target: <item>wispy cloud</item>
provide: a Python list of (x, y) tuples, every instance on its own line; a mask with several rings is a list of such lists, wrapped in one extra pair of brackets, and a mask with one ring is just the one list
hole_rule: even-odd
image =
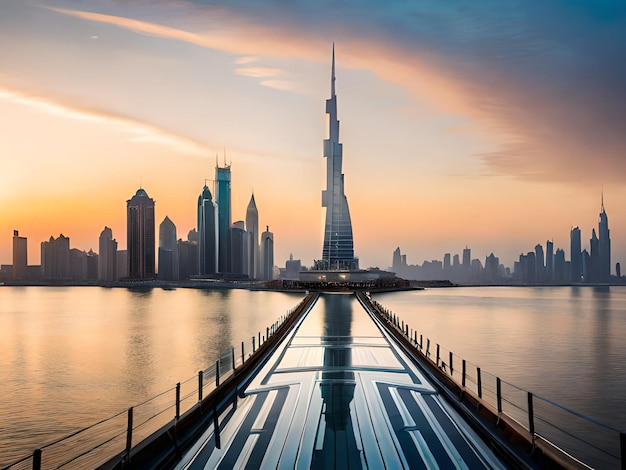
[[(269, 55), (305, 59), (326, 59), (329, 36), (338, 41), (342, 67), (369, 70), (385, 81), (403, 86), (420, 102), (449, 113), (455, 113), (481, 125), (486, 139), (492, 142), (493, 151), (483, 154), (483, 161), (497, 172), (531, 179), (585, 181), (590, 179), (609, 181), (620, 180), (626, 172), (625, 89), (626, 66), (623, 59), (626, 41), (626, 8), (618, 2), (592, 2), (587, 4), (508, 2), (489, 0), (482, 2), (398, 2), (391, 6), (386, 2), (375, 0), (359, 7), (359, 15), (347, 4), (337, 4), (335, 19), (329, 19), (325, 9), (302, 2), (286, 9), (282, 2), (254, 2), (250, 0), (234, 0), (225, 6), (199, 2), (178, 2), (194, 14), (187, 25), (194, 25), (196, 32), (141, 20), (76, 10), (53, 9), (58, 12), (87, 20), (110, 24), (145, 34), (149, 34), (241, 55), (235, 65), (246, 65), (248, 57)], [(269, 77), (261, 85), (285, 90), (289, 82), (271, 79), (277, 75), (262, 75), (258, 67), (241, 67), (236, 70), (254, 69), (256, 78)], [(217, 13), (228, 20), (204, 29), (202, 23), (213, 19)]]
[(243, 65), (255, 62), (259, 59), (258, 58), (254, 56), (243, 56), (235, 59), (235, 61), (234, 61), (236, 65)]
[(235, 69), (235, 73), (238, 75), (256, 78), (271, 77), (275, 77), (280, 75), (283, 73), (280, 69), (269, 67), (247, 67), (243, 68), (239, 68)]
[(296, 88), (292, 82), (284, 80), (264, 80), (260, 82), (260, 85), (274, 89), (282, 91), (296, 91)]
[(36, 111), (65, 119), (69, 119), (91, 123), (113, 126), (128, 135), (127, 141), (133, 142), (165, 145), (178, 152), (198, 156), (205, 156), (208, 150), (204, 144), (189, 138), (158, 127), (148, 123), (139, 121), (129, 117), (97, 109), (70, 103), (70, 99), (57, 97), (52, 98), (36, 93), (0, 86), (0, 99), (27, 107)]

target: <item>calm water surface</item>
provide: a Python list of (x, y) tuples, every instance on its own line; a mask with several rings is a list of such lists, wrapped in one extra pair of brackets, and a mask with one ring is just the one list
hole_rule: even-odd
[(561, 404), (620, 429), (626, 429), (626, 287), (492, 287), (439, 289), (375, 295), (374, 298), (398, 315), (420, 334), (459, 356), (508, 382)]
[(216, 360), (220, 354), (245, 340), (248, 351), (251, 339), (301, 301), (302, 295), (241, 290), (154, 289), (139, 291), (93, 287), (4, 287), (0, 288), (0, 394), (0, 466), (30, 453), (37, 447), (143, 401), (193, 376)]
[[(219, 354), (244, 340), (248, 349), (251, 338), (299, 302), (303, 295), (239, 290), (200, 290), (190, 289), (137, 291), (91, 287), (5, 287), (0, 287), (0, 393), (0, 466), (25, 455), (40, 445), (109, 416), (183, 382), (215, 361)], [(490, 287), (438, 289), (374, 295), (375, 299), (394, 312), (426, 338), (504, 380), (622, 429), (626, 428), (626, 373), (626, 288), (522, 288)]]

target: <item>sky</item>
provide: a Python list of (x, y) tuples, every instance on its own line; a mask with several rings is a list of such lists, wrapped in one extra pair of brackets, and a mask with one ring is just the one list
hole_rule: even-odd
[(335, 43), (338, 106), (346, 190), (352, 218), (355, 250), (362, 267), (390, 267), (395, 247), (399, 247), (411, 265), (472, 249), (472, 257), (484, 260), (492, 251), (508, 267), (522, 254), (551, 239), (569, 256), (569, 229), (579, 225), (587, 250), (592, 228), (596, 228), (603, 194), (612, 240), (612, 264), (626, 261), (626, 84), (626, 5), (621, 0), (528, 2), (518, 0), (328, 1), (50, 0), (0, 0), (0, 263), (10, 264), (13, 229), (28, 238), (28, 264), (40, 263), (40, 242), (64, 233), (73, 248), (98, 251), (98, 236), (105, 226), (111, 227), (119, 249), (126, 248), (126, 203), (141, 186), (156, 202), (157, 225), (168, 215), (183, 240), (196, 224), (196, 200), (205, 182), (212, 188), (216, 161), (232, 164), (232, 221), (243, 220), (250, 196), (254, 193), (262, 231), (267, 225), (274, 234), (276, 264), (283, 267), (290, 254), (307, 266), (321, 257), (324, 214), (320, 203), (325, 173), (322, 142), (327, 137), (325, 103), (330, 94), (331, 50)]

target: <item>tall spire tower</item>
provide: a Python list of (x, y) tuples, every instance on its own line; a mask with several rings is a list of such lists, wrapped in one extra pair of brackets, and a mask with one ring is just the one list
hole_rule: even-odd
[(322, 207), (326, 207), (326, 216), (322, 260), (324, 269), (358, 269), (358, 259), (354, 258), (353, 235), (351, 221), (347, 199), (344, 192), (344, 176), (342, 172), (342, 145), (339, 141), (339, 122), (337, 118), (337, 99), (335, 91), (335, 55), (333, 42), (331, 74), (331, 98), (326, 100), (326, 112), (329, 116), (329, 138), (324, 140), (324, 156), (327, 160), (327, 170), (326, 189), (322, 191)]

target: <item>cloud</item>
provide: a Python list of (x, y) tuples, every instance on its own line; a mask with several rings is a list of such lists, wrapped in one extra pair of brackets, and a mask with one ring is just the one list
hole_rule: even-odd
[(295, 91), (295, 87), (293, 83), (285, 80), (265, 80), (260, 82), (261, 85), (267, 87), (283, 91)]
[(259, 59), (258, 58), (253, 56), (243, 56), (235, 59), (235, 64), (238, 65), (243, 65), (255, 62)]
[[(626, 172), (626, 86), (626, 4), (608, 1), (588, 2), (520, 2), (496, 0), (439, 2), (435, 0), (398, 2), (370, 1), (359, 5), (358, 10), (348, 3), (332, 4), (334, 15), (328, 16), (329, 2), (315, 3), (302, 2), (288, 7), (281, 1), (233, 0), (225, 6), (214, 2), (178, 2), (175, 13), (158, 15), (162, 24), (112, 15), (61, 9), (55, 11), (92, 21), (107, 23), (145, 34), (150, 34), (249, 57), (260, 55), (327, 61), (330, 38), (336, 41), (341, 67), (369, 70), (383, 80), (403, 86), (422, 104), (470, 119), (492, 145), (480, 158), (494, 172), (532, 180), (618, 182)], [(285, 90), (289, 82), (265, 79), (262, 85)], [(181, 14), (187, 16), (183, 27), (166, 26), (178, 22)]]
[(74, 104), (67, 97), (45, 97), (39, 94), (22, 90), (8, 88), (0, 85), (0, 99), (28, 107), (36, 111), (63, 118), (92, 123), (110, 125), (114, 126), (129, 135), (128, 140), (133, 142), (165, 145), (176, 151), (196, 156), (206, 156), (208, 150), (204, 144), (184, 136), (179, 135), (148, 123), (142, 122), (126, 116)]
[(273, 77), (281, 75), (283, 73), (280, 69), (268, 67), (248, 67), (244, 68), (239, 68), (235, 69), (235, 74), (239, 75), (256, 78), (269, 77)]

